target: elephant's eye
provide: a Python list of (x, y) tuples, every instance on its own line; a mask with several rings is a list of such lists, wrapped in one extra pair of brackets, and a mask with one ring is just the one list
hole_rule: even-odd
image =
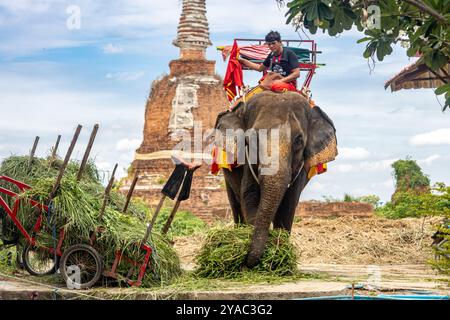
[(297, 135), (299, 136), (296, 136), (293, 142), (293, 148), (297, 150), (303, 147), (303, 137), (301, 135)]

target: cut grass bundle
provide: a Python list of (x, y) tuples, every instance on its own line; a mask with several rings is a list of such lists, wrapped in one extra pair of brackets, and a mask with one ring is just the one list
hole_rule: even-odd
[[(231, 226), (223, 227), (224, 226), (211, 229), (206, 238), (202, 248), (199, 254), (196, 258), (197, 266), (195, 273), (196, 276), (207, 278), (233, 278), (240, 277), (242, 273), (241, 269), (245, 262), (248, 252), (253, 232), (253, 227), (249, 226), (241, 226), (235, 227)], [(271, 230), (269, 236), (265, 251), (259, 263), (251, 272), (263, 275), (288, 276), (296, 274), (297, 270), (297, 261), (296, 250), (293, 243), (289, 240), (289, 235), (286, 231), (278, 230)]]

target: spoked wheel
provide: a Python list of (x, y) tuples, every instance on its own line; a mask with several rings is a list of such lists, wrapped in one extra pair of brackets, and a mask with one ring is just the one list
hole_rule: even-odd
[(60, 269), (61, 274), (70, 289), (84, 289), (92, 287), (101, 277), (103, 270), (103, 260), (99, 253), (91, 246), (83, 244), (71, 246), (65, 250), (61, 258)]
[(22, 262), (25, 269), (32, 275), (40, 276), (54, 274), (58, 268), (59, 262), (59, 257), (52, 253), (38, 246), (34, 246), (27, 243), (23, 248), (22, 255)]

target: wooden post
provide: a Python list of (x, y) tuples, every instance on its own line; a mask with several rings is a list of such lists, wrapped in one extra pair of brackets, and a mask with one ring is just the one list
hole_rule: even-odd
[(79, 172), (78, 172), (76, 180), (79, 181), (81, 180), (84, 170), (88, 160), (89, 156), (91, 150), (97, 133), (99, 126), (98, 124), (95, 124), (88, 143), (84, 156), (80, 165)]
[(39, 136), (35, 136), (37, 137), (35, 138), (33, 146), (30, 153), (28, 164), (28, 169), (30, 169), (37, 147), (40, 137)]
[(139, 170), (136, 170), (132, 183), (129, 190), (127, 194), (126, 202), (125, 204), (122, 212), (125, 213), (126, 213), (127, 210), (133, 193), (137, 182), (139, 177)]
[(78, 126), (75, 133), (71, 143), (67, 152), (63, 163), (60, 169), (59, 173), (52, 190), (49, 196), (49, 201), (51, 201), (54, 197), (60, 185), (61, 180), (65, 170), (67, 166), (77, 141), (82, 128), (82, 127), (83, 126), (79, 125)]
[(181, 202), (178, 198), (172, 210), (170, 215), (163, 228), (162, 233), (164, 235), (166, 235), (171, 225), (177, 211)]
[(53, 148), (51, 158), (54, 159), (56, 158), (57, 154), (57, 152), (59, 145), (61, 137), (61, 135), (58, 135), (56, 143), (54, 147)]
[(108, 202), (110, 193), (114, 180), (115, 173), (118, 166), (118, 164), (116, 164), (114, 168), (108, 184), (105, 190), (104, 198), (103, 203), (101, 210), (99, 214), (99, 221), (103, 220), (102, 219), (102, 217), (106, 208), (107, 202)]
[(166, 195), (163, 194), (158, 205), (150, 223), (147, 227), (146, 233), (143, 239), (142, 244), (143, 245), (145, 245), (151, 233), (153, 227), (156, 221), (158, 215), (161, 209), (166, 198)]

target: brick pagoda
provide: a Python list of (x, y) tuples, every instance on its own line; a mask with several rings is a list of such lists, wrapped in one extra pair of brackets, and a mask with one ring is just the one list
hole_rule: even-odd
[[(179, 144), (183, 137), (189, 136), (193, 139), (194, 125), (200, 121), (204, 131), (209, 128), (213, 128), (217, 114), (227, 108), (228, 104), (222, 85), (222, 80), (215, 72), (215, 61), (206, 60), (206, 48), (212, 44), (209, 38), (209, 30), (206, 14), (205, 0), (184, 0), (176, 38), (172, 43), (180, 49), (180, 57), (170, 62), (170, 73), (153, 82), (150, 94), (146, 105), (143, 141), (136, 151), (132, 167), (133, 171), (139, 170), (139, 180), (133, 195), (142, 197), (155, 207), (161, 196), (160, 192), (164, 184), (174, 167), (170, 156), (175, 145)], [(214, 176), (209, 173), (209, 166), (203, 162), (203, 166), (195, 174), (190, 199), (181, 204), (180, 210), (188, 210), (209, 221), (216, 215), (230, 214), (222, 176)], [(126, 193), (131, 183), (128, 179), (120, 190)], [(202, 155), (197, 152), (194, 157), (200, 162)], [(196, 151), (192, 150), (191, 155)]]

